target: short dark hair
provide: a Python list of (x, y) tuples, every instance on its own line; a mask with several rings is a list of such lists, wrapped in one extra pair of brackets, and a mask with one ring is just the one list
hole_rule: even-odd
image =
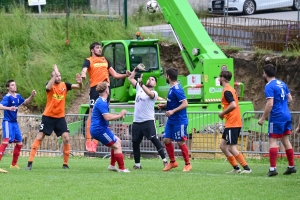
[(275, 77), (276, 73), (276, 67), (272, 64), (268, 64), (264, 66), (263, 69), (265, 73), (268, 77)]
[(156, 83), (157, 83), (157, 78), (154, 76), (149, 76), (153, 78), (154, 78)]
[[(89, 48), (90, 48), (90, 51), (95, 48), (95, 46), (99, 45), (100, 47), (101, 45), (101, 44), (97, 42), (95, 42), (91, 44)], [(91, 55), (92, 57), (92, 52)]]
[(168, 75), (172, 82), (173, 81), (177, 81), (178, 73), (178, 69), (177, 69), (173, 67), (169, 68), (166, 70), (167, 77)]
[(221, 71), (220, 76), (220, 77), (224, 77), (227, 81), (230, 81), (232, 77), (232, 73), (229, 71)]
[(10, 83), (15, 82), (15, 81), (11, 79), (6, 82), (6, 87), (9, 87), (10, 85)]

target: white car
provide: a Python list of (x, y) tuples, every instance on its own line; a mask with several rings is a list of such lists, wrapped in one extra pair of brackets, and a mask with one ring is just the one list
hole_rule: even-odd
[(228, 7), (228, 13), (243, 13), (247, 15), (250, 15), (256, 12), (256, 11), (263, 10), (289, 7), (293, 9), (291, 10), (298, 10), (299, 5), (299, 0), (210, 0), (208, 9), (210, 13), (224, 13), (224, 8), (227, 1)]

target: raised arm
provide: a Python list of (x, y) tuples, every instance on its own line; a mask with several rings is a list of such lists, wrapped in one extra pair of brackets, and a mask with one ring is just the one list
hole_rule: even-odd
[(126, 73), (127, 74), (120, 74), (116, 72), (113, 68), (114, 67), (109, 67), (109, 73), (113, 78), (118, 79), (123, 79), (130, 76), (131, 72), (127, 70)]
[(51, 90), (52, 87), (55, 82), (56, 77), (59, 76), (60, 76), (60, 74), (58, 70), (58, 68), (56, 64), (53, 65), (53, 70), (51, 79), (49, 81), (46, 86), (46, 90)]
[(30, 96), (26, 99), (25, 100), (23, 104), (29, 104), (33, 99), (36, 95), (37, 94), (35, 90), (32, 90), (32, 92)]
[(76, 89), (81, 90), (82, 88), (82, 77), (78, 72), (76, 75), (76, 80), (77, 84), (72, 84), (71, 87), (72, 89)]
[(134, 88), (136, 87), (137, 82), (134, 78), (136, 74), (136, 70), (135, 72), (136, 68), (134, 68), (132, 72), (131, 73), (131, 74), (128, 78), (129, 81)]

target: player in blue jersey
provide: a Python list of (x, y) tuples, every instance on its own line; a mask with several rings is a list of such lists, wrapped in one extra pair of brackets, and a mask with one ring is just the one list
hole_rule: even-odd
[[(23, 98), (20, 94), (16, 93), (17, 89), (16, 84), (14, 80), (9, 80), (6, 84), (6, 88), (8, 89), (8, 93), (5, 95), (0, 103), (0, 110), (4, 110), (4, 115), (2, 124), (3, 134), (3, 138), (2, 143), (0, 147), (0, 162), (8, 144), (9, 143), (16, 143), (13, 153), (12, 163), (10, 168), (20, 169), (17, 163), (21, 148), (22, 148), (22, 135), (17, 122), (17, 117), (18, 107), (23, 104), (27, 104), (31, 102), (33, 98), (36, 94), (35, 90), (32, 91), (31, 96), (26, 99)], [(7, 173), (7, 170), (0, 169), (0, 173)]]
[(175, 68), (172, 67), (166, 70), (166, 81), (171, 87), (168, 93), (167, 102), (166, 104), (158, 104), (159, 109), (166, 108), (166, 115), (168, 118), (165, 128), (164, 133), (164, 141), (166, 148), (168, 154), (170, 159), (170, 164), (166, 165), (163, 171), (168, 171), (179, 166), (175, 159), (174, 147), (171, 140), (176, 141), (181, 150), (183, 158), (184, 158), (185, 164), (183, 172), (191, 171), (192, 167), (190, 163), (188, 148), (185, 142), (188, 139), (187, 134), (187, 129), (188, 121), (186, 109), (188, 104), (184, 91), (180, 84), (177, 82), (178, 72), (179, 71)]
[[(109, 86), (108, 82), (101, 82), (96, 86), (96, 90), (100, 95), (95, 104), (92, 113), (90, 132), (93, 138), (99, 141), (104, 145), (111, 148), (111, 161), (109, 167), (108, 165), (108, 170), (112, 171), (123, 172), (131, 172), (125, 168), (124, 163), (124, 156), (122, 152), (121, 141), (116, 135), (114, 135), (108, 127), (110, 121), (117, 120), (124, 117), (126, 110), (122, 110), (119, 114), (113, 114), (109, 113), (109, 102), (106, 101), (109, 95)], [(115, 165), (116, 161), (118, 163), (119, 169)]]
[(288, 102), (292, 102), (292, 97), (289, 90), (287, 86), (284, 82), (279, 80), (275, 78), (276, 72), (276, 68), (271, 64), (266, 64), (263, 69), (263, 77), (267, 83), (265, 86), (265, 94), (267, 102), (265, 108), (264, 112), (262, 116), (257, 123), (262, 126), (265, 120), (265, 119), (269, 117), (269, 123), (268, 127), (269, 137), (269, 145), (270, 169), (267, 176), (276, 176), (278, 173), (276, 169), (276, 163), (278, 152), (278, 139), (280, 139), (285, 148), (289, 166), (283, 174), (285, 175), (289, 175), (293, 173), (296, 173), (296, 169), (294, 165), (294, 151), (292, 146), (289, 140), (289, 135), (291, 135), (292, 123), (292, 118), (288, 106)]

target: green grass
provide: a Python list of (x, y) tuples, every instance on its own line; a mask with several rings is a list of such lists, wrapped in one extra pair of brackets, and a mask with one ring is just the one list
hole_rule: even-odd
[[(152, 199), (244, 199), (297, 199), (300, 179), (298, 174), (287, 176), (282, 175), (286, 167), (287, 163), (285, 159), (279, 159), (277, 167), (279, 175), (275, 177), (266, 177), (269, 165), (268, 160), (264, 159), (258, 160), (248, 159), (248, 164), (253, 169), (253, 174), (224, 174), (231, 169), (230, 165), (222, 159), (210, 160), (192, 160), (193, 168), (191, 172), (185, 173), (182, 172), (183, 164), (183, 160), (179, 159), (179, 167), (169, 172), (162, 172), (162, 162), (158, 159), (142, 159), (143, 170), (132, 171), (126, 174), (107, 171), (109, 160), (100, 158), (71, 157), (69, 162), (70, 170), (64, 170), (61, 168), (62, 164), (62, 157), (36, 157), (31, 171), (26, 171), (25, 168), (28, 157), (20, 157), (19, 164), (22, 168), (18, 170), (7, 169), (11, 161), (11, 156), (4, 156), (1, 162), (0, 166), (8, 170), (9, 174), (0, 174), (2, 182), (1, 187), (2, 194), (0, 199)], [(134, 161), (131, 159), (125, 159), (125, 165), (130, 168), (133, 166)], [(296, 165), (299, 165), (299, 160), (296, 160)]]

